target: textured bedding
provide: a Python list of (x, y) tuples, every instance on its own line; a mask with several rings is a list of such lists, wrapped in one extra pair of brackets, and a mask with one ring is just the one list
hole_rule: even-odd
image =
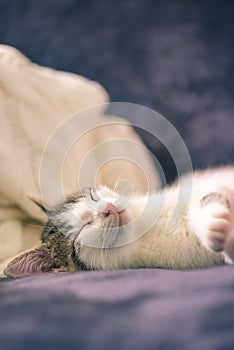
[(46, 349), (88, 349), (135, 350), (170, 349), (209, 350), (233, 349), (234, 339), (234, 268), (229, 266), (200, 271), (172, 271), (156, 269), (126, 270), (119, 271), (85, 272), (72, 274), (50, 275), (9, 281), (3, 280), (0, 285), (0, 313), (1, 317), (0, 338), (1, 349), (7, 350)]
[[(230, 1), (173, 1), (127, 1), (91, 0), (14, 1), (2, 0), (0, 4), (0, 41), (18, 48), (31, 59), (40, 64), (77, 73), (98, 81), (108, 90), (112, 101), (125, 101), (138, 103), (154, 108), (168, 118), (181, 134), (189, 150), (195, 168), (234, 162), (233, 128), (234, 124), (234, 60), (234, 3)], [(0, 350), (20, 349), (25, 350), (95, 349), (120, 350), (171, 350), (230, 350), (234, 348), (234, 266), (225, 266), (207, 270), (183, 272), (154, 269), (123, 271), (84, 272), (73, 274), (48, 275), (17, 280), (0, 280)], [(168, 180), (172, 180), (176, 176), (175, 168), (166, 149), (149, 135), (141, 131), (144, 140), (159, 160)]]

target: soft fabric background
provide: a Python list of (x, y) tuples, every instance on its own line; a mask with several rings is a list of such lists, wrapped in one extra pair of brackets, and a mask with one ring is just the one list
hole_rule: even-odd
[[(33, 60), (41, 64), (78, 73), (100, 82), (108, 90), (112, 101), (125, 101), (143, 104), (157, 110), (170, 120), (182, 135), (189, 149), (195, 168), (232, 162), (234, 158), (233, 125), (234, 94), (234, 5), (233, 1), (175, 0), (171, 1), (133, 0), (114, 1), (106, 0), (52, 0), (48, 1), (26, 0), (16, 1), (0, 0), (0, 41), (17, 47)], [(127, 349), (233, 349), (234, 337), (234, 278), (233, 267), (224, 267), (198, 272), (175, 272), (156, 270), (119, 271), (60, 275), (30, 278), (14, 281), (2, 281), (0, 287), (0, 312), (1, 316), (0, 343), (2, 349)], [(176, 175), (173, 163), (164, 147), (149, 135), (144, 134), (145, 141), (161, 162), (168, 179), (173, 179)]]
[(234, 330), (234, 299), (233, 295), (234, 283), (233, 266), (200, 271), (182, 272), (152, 269), (92, 272), (71, 274), (65, 274), (22, 279), (3, 283), (1, 287), (1, 324), (0, 331), (1, 349), (21, 350), (58, 350), (74, 349), (101, 350), (152, 350), (156, 349), (175, 350), (233, 350)]
[[(112, 101), (124, 101), (138, 103), (153, 108), (169, 119), (182, 135), (189, 149), (195, 167), (226, 163), (234, 160), (233, 126), (234, 92), (234, 45), (234, 5), (232, 1), (208, 1), (128, 0), (113, 1), (107, 0), (52, 0), (48, 1), (26, 0), (16, 1), (0, 0), (0, 41), (17, 47), (37, 63), (77, 73), (98, 81), (108, 90)], [(168, 154), (162, 145), (160, 151), (155, 139), (145, 134), (145, 140), (161, 162), (168, 178), (172, 179), (176, 175), (173, 163), (168, 161)]]

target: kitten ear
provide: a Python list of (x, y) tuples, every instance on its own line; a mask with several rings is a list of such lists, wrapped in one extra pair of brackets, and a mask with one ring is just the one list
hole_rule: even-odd
[(36, 194), (31, 194), (33, 195), (29, 195), (28, 198), (38, 206), (39, 206), (42, 211), (46, 213), (47, 213), (48, 209), (46, 208), (44, 204), (41, 196)]
[(4, 272), (4, 274), (8, 277), (14, 278), (28, 276), (41, 273), (50, 272), (54, 269), (59, 267), (53, 260), (51, 256), (46, 248), (42, 246), (34, 249), (26, 252), (18, 256), (11, 261), (7, 266)]

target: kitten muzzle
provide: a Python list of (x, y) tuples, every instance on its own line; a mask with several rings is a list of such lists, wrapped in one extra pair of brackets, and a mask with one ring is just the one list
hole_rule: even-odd
[(106, 216), (111, 215), (109, 214), (119, 215), (119, 211), (117, 209), (111, 202), (107, 202), (103, 212)]
[(125, 215), (125, 210), (121, 209), (122, 210), (117, 209), (117, 208), (113, 203), (109, 202), (107, 202), (102, 210), (100, 210), (97, 214), (97, 216), (102, 217), (107, 217), (113, 215), (117, 221), (118, 222), (118, 226), (122, 226), (126, 224)]

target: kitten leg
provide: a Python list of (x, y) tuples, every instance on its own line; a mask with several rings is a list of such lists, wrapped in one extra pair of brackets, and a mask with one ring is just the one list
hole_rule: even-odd
[[(216, 252), (225, 252), (232, 227), (231, 222), (230, 202), (224, 194), (220, 192), (210, 192), (201, 199), (199, 204), (199, 208), (197, 208), (197, 215), (195, 215), (191, 221), (191, 225), (196, 234), (202, 243), (208, 250)], [(232, 263), (234, 259), (231, 259), (228, 263)]]
[(231, 217), (229, 209), (220, 203), (211, 203), (203, 207), (201, 211), (201, 225), (203, 225), (199, 233), (201, 233), (199, 236), (204, 246), (208, 249), (215, 252), (219, 252), (224, 251), (228, 236), (229, 236), (231, 228)]

